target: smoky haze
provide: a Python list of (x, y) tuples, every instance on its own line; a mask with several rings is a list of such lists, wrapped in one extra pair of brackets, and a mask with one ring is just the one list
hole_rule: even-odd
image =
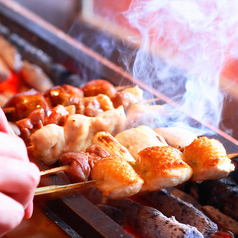
[[(142, 41), (141, 47), (136, 53), (133, 66), (131, 72), (135, 78), (141, 79), (159, 91), (166, 94), (180, 105), (181, 109), (191, 115), (198, 120), (212, 125), (217, 127), (221, 119), (221, 114), (225, 95), (220, 89), (219, 84), (221, 72), (226, 62), (229, 58), (236, 57), (238, 52), (237, 42), (238, 5), (238, 1), (234, 1), (212, 0), (208, 1), (202, 0), (185, 0), (181, 1), (177, 0), (134, 0), (124, 15), (132, 29), (141, 35)], [(169, 105), (164, 105), (165, 109), (170, 116), (168, 121), (163, 121), (159, 120), (159, 126), (170, 126), (182, 122), (186, 125), (189, 125), (190, 121), (185, 121), (185, 115)], [(121, 58), (125, 65), (130, 65), (130, 56), (121, 54)], [(165, 63), (163, 64), (158, 58), (163, 59)], [(136, 41), (136, 39), (130, 38), (129, 41)]]

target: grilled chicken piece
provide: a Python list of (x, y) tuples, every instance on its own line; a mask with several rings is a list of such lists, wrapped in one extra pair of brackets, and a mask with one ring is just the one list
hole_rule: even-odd
[(111, 96), (111, 101), (112, 101), (115, 108), (116, 108), (122, 105), (125, 108), (129, 108), (130, 106), (143, 100), (143, 90), (138, 87), (139, 86), (135, 86), (130, 88), (125, 88), (125, 89), (121, 91), (116, 93), (112, 98)]
[(110, 157), (103, 158), (95, 163), (94, 167), (91, 172), (91, 176), (92, 180), (96, 180), (100, 182), (95, 184), (95, 187), (99, 189), (103, 194), (103, 195), (108, 197), (112, 199), (120, 199), (125, 197), (129, 197), (139, 192), (142, 187), (143, 181), (125, 159), (117, 156), (108, 156)]
[(89, 163), (89, 154), (87, 153), (81, 152), (79, 153), (70, 152), (62, 154), (59, 158), (59, 161), (60, 165), (70, 165), (65, 172), (66, 174), (69, 178), (71, 182), (80, 182), (87, 181), (90, 175), (91, 169)]
[(123, 131), (119, 133), (115, 136), (115, 139), (129, 151), (133, 157), (137, 160), (139, 156), (138, 154), (139, 152), (147, 147), (156, 146), (167, 146), (167, 144), (165, 140), (159, 135), (150, 128), (148, 126), (142, 125), (141, 126)]
[(110, 155), (104, 148), (99, 145), (96, 145), (94, 144), (90, 146), (86, 149), (86, 151), (84, 152), (89, 153), (89, 164), (91, 168), (93, 168), (96, 162), (102, 158), (104, 158), (110, 156)]
[(103, 131), (108, 132), (113, 136), (126, 129), (126, 120), (127, 120), (124, 109), (122, 106), (118, 107), (118, 108), (106, 111), (96, 116), (93, 121), (92, 127), (92, 131), (94, 131), (94, 135), (95, 134), (100, 131)]
[(178, 149), (168, 146), (162, 146), (164, 147), (157, 146), (152, 147), (148, 147), (143, 150), (139, 151), (139, 157), (136, 161), (135, 167), (134, 167), (139, 176), (144, 180), (144, 184), (141, 191), (154, 191), (175, 186), (183, 183), (191, 178), (193, 172), (190, 166), (184, 162), (184, 155)]
[(16, 72), (20, 72), (23, 63), (22, 61), (21, 54), (17, 51), (16, 47), (9, 43), (9, 41), (4, 38), (5, 37), (0, 36), (0, 46), (1, 52), (0, 50), (0, 55), (3, 60), (7, 65), (10, 69)]
[(77, 105), (84, 95), (83, 96), (83, 91), (80, 89), (71, 85), (64, 84), (60, 86), (55, 86), (51, 88), (44, 93), (44, 96), (48, 102), (51, 107), (54, 107), (60, 104), (64, 106), (75, 105)]
[(50, 109), (49, 105), (42, 94), (33, 89), (27, 91), (16, 94), (8, 100), (8, 101), (4, 106), (4, 111), (9, 121), (10, 121), (14, 122), (28, 117), (30, 113), (37, 109), (42, 108), (44, 109), (45, 115), (49, 115), (50, 113)]
[(227, 176), (230, 172), (234, 171), (235, 167), (231, 162), (227, 155), (226, 151), (224, 147), (218, 140), (214, 139), (210, 139), (206, 137), (199, 137), (193, 141), (190, 145), (186, 146), (184, 150), (184, 161), (192, 167), (193, 171), (193, 175), (192, 180), (195, 181), (200, 181), (209, 180), (220, 179)]
[[(47, 164), (52, 164), (56, 162), (59, 158), (62, 153), (71, 152), (83, 152), (91, 145), (91, 141), (93, 137), (97, 132), (102, 131), (106, 131), (111, 134), (115, 134), (123, 129), (124, 129), (126, 116), (125, 116), (123, 107), (115, 109), (102, 113), (95, 117), (89, 117), (79, 114), (69, 115), (64, 125), (63, 126), (59, 126), (55, 124), (49, 124), (44, 126), (40, 129), (34, 132), (30, 137), (30, 143), (32, 144), (35, 157), (41, 160)], [(37, 145), (38, 142), (41, 145)]]
[(59, 157), (64, 151), (66, 140), (65, 142), (64, 132), (64, 128), (60, 126), (53, 124), (49, 124), (36, 131), (30, 136), (30, 140), (33, 147), (33, 149), (32, 154), (38, 159), (42, 161), (47, 164), (53, 164), (58, 161)]
[(177, 221), (186, 224), (190, 225), (197, 228), (202, 234), (205, 238), (209, 238), (216, 232), (218, 228), (216, 224), (212, 221), (204, 214), (199, 210), (192, 205), (169, 193), (163, 188), (161, 191), (146, 193), (139, 196), (139, 198), (145, 201), (168, 217), (174, 216)]
[(193, 142), (193, 140), (197, 138), (197, 135), (191, 131), (188, 130), (183, 128), (177, 127), (161, 127), (159, 128), (155, 128), (154, 131), (163, 137), (170, 146), (174, 147), (183, 151), (184, 147), (187, 146)]
[(82, 91), (83, 91), (85, 96), (87, 97), (98, 96), (96, 95), (102, 94), (106, 95), (111, 98), (112, 97), (115, 95), (117, 91), (115, 87), (109, 82), (105, 80), (101, 79), (96, 79), (88, 82), (82, 87)]
[(29, 63), (28, 61), (24, 60), (23, 63), (20, 74), (25, 83), (29, 86), (33, 88), (42, 93), (44, 93), (48, 90), (54, 86), (54, 85), (50, 78), (43, 72), (42, 68), (37, 65)]
[(116, 155), (124, 159), (128, 162), (135, 162), (135, 160), (124, 146), (121, 145), (110, 133), (101, 131), (101, 132), (96, 133), (93, 137), (91, 143), (97, 145), (99, 145), (105, 149), (108, 153), (112, 155)]
[(128, 223), (129, 229), (137, 236), (143, 238), (192, 238), (203, 238), (203, 236), (196, 228), (189, 225), (182, 224), (177, 221), (174, 217), (169, 218), (164, 215), (158, 210), (154, 208), (147, 206), (141, 204), (130, 200), (126, 198), (118, 201), (115, 200), (105, 199), (104, 203), (115, 207), (119, 209), (126, 215)]
[(84, 97), (80, 100), (76, 106), (76, 113), (82, 114), (90, 117), (94, 117), (103, 112), (106, 111), (113, 109), (114, 109), (114, 107), (109, 97), (105, 95), (101, 94), (98, 95), (93, 97)]
[(133, 104), (127, 111), (127, 129), (133, 128), (137, 127), (141, 125), (146, 125), (151, 128), (155, 128), (158, 124), (158, 120), (161, 118), (161, 114), (163, 118), (165, 117), (165, 113), (163, 107), (160, 105), (147, 105), (141, 104), (135, 103), (137, 104)]

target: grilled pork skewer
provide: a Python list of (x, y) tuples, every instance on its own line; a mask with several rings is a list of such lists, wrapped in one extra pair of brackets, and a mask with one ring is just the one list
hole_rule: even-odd
[(192, 226), (197, 228), (202, 234), (206, 238), (210, 238), (218, 229), (217, 225), (213, 222), (205, 215), (199, 210), (189, 203), (188, 203), (169, 193), (163, 188), (161, 191), (145, 193), (137, 196), (141, 199), (147, 202), (164, 214), (165, 216), (169, 217), (174, 216), (177, 221), (184, 224), (188, 224)]

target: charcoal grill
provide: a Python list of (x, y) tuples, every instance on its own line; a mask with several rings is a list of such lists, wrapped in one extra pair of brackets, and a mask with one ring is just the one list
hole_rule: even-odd
[[(89, 79), (102, 78), (107, 80), (116, 85), (128, 85), (136, 84), (150, 94), (161, 99), (158, 103), (163, 103), (168, 102), (176, 106), (176, 104), (163, 94), (151, 88), (140, 80), (135, 78), (125, 70), (86, 46), (75, 40), (60, 30), (54, 27), (17, 4), (8, 0), (0, 0), (0, 33), (13, 44), (17, 46), (23, 58), (39, 65), (52, 79), (57, 84), (69, 83), (73, 85), (80, 86)], [(35, 213), (32, 221), (37, 222), (36, 216), (43, 219), (44, 223), (32, 227), (30, 222), (26, 221), (14, 231), (10, 233), (5, 237), (30, 237), (34, 234), (38, 234), (38, 237), (66, 237), (94, 237), (117, 238), (119, 237), (128, 238), (133, 236), (127, 232), (82, 195), (74, 192), (74, 195), (67, 194), (68, 196), (55, 199), (48, 198), (35, 198)], [(208, 125), (206, 125), (214, 130), (213, 137), (221, 141), (224, 145), (228, 153), (233, 153), (238, 151), (238, 142), (224, 133)], [(53, 175), (41, 179), (41, 186), (45, 186), (53, 184), (66, 184), (65, 180), (60, 176)], [(42, 170), (46, 169), (46, 166), (33, 158), (31, 158)], [(237, 171), (230, 175), (237, 179)], [(26, 230), (30, 231), (27, 234)]]

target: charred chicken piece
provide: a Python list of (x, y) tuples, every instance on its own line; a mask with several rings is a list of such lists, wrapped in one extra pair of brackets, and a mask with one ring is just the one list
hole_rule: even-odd
[(60, 156), (59, 161), (60, 165), (70, 165), (68, 169), (64, 171), (69, 178), (71, 182), (80, 182), (87, 181), (90, 175), (91, 169), (89, 163), (89, 154), (87, 153), (82, 152), (78, 153), (68, 152), (69, 153), (65, 153)]
[(192, 175), (192, 169), (189, 165), (184, 162), (184, 155), (178, 149), (168, 146), (162, 146), (164, 147), (157, 146), (152, 147), (148, 147), (144, 149), (139, 152), (139, 157), (136, 161), (135, 167), (134, 167), (139, 176), (144, 180), (144, 184), (141, 191), (154, 191), (175, 186), (181, 184), (186, 181), (190, 179)]
[(199, 137), (193, 141), (190, 145), (186, 146), (184, 150), (184, 161), (192, 167), (193, 171), (193, 175), (192, 180), (195, 181), (201, 181), (215, 179), (220, 179), (227, 176), (230, 172), (234, 171), (235, 167), (231, 162), (227, 155), (226, 151), (223, 145), (218, 140), (214, 139), (210, 139), (206, 137)]
[(100, 94), (102, 94), (106, 95), (110, 98), (114, 96), (115, 95), (117, 91), (113, 85), (109, 82), (105, 80), (101, 79), (96, 79), (88, 82), (81, 88), (84, 93), (85, 96), (88, 97), (96, 96)]
[(108, 197), (112, 199), (120, 199), (124, 197), (129, 197), (139, 192), (142, 187), (143, 181), (138, 175), (132, 167), (123, 159), (117, 156), (108, 156), (110, 157), (103, 158), (95, 163), (94, 167), (91, 172), (91, 179), (99, 181), (94, 186), (99, 189), (103, 194), (103, 195)]
[(51, 88), (44, 93), (44, 95), (46, 99), (51, 106), (52, 107), (54, 107), (60, 104), (64, 106), (73, 105), (77, 105), (84, 95), (82, 90), (73, 86), (65, 84), (61, 86), (56, 86)]
[(93, 136), (91, 143), (94, 144), (98, 145), (104, 148), (109, 154), (113, 155), (117, 155), (117, 156), (122, 158), (128, 162), (130, 162), (134, 163), (135, 161), (135, 160), (131, 155), (128, 150), (117, 141), (110, 133), (106, 132), (100, 131)]
[(24, 118), (27, 118), (30, 114), (32, 112), (37, 109), (42, 108), (44, 109), (44, 112), (46, 116), (50, 114), (50, 109), (49, 105), (42, 94), (33, 89), (27, 91), (19, 93), (10, 98), (6, 104), (5, 104), (3, 109), (9, 121), (15, 122)]

